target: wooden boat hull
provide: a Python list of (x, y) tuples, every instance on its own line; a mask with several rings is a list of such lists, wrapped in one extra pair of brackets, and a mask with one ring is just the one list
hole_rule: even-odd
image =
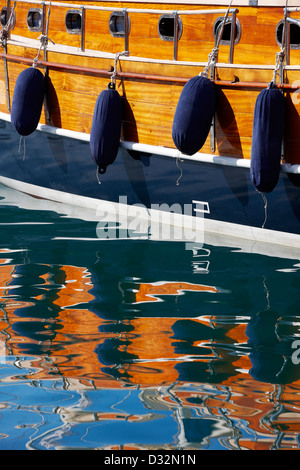
[[(252, 141), (253, 116), (257, 95), (272, 81), (277, 53), (280, 49), (278, 26), (283, 17), (282, 0), (268, 7), (263, 4), (254, 6), (243, 0), (237, 0), (230, 12), (231, 18), (238, 18), (237, 43), (221, 42), (212, 76), (217, 92), (217, 106), (211, 132), (199, 153), (190, 157), (178, 153), (172, 138), (172, 124), (177, 104), (185, 83), (204, 69), (215, 44), (213, 27), (227, 12), (228, 5), (221, 0), (210, 6), (205, 2), (166, 3), (121, 2), (88, 2), (83, 6), (77, 2), (26, 2), (18, 0), (14, 9), (11, 2), (5, 3), (7, 10), (15, 13), (15, 22), (0, 52), (2, 64), (0, 71), (0, 108), (2, 143), (0, 170), (3, 182), (41, 197), (59, 199), (70, 193), (74, 203), (84, 204), (108, 201), (114, 204), (126, 200), (129, 205), (141, 204), (148, 208), (179, 205), (181, 214), (189, 207), (190, 215), (202, 215), (209, 230), (255, 239), (270, 241), (270, 229), (274, 243), (299, 245), (300, 223), (299, 191), (300, 161), (298, 84), (300, 51), (291, 47), (279, 81), (276, 85), (282, 90), (286, 99), (286, 124), (281, 176), (276, 188), (265, 200), (252, 186), (249, 173)], [(95, 165), (89, 156), (89, 141), (95, 104), (98, 96), (113, 79), (123, 101), (122, 130), (119, 155), (98, 184)], [(18, 151), (20, 138), (10, 124), (10, 114), (16, 80), (20, 73), (34, 63), (46, 74), (47, 92), (38, 130), (25, 139), (25, 159)], [(183, 27), (179, 38), (163, 41), (157, 31), (157, 22), (162, 15), (174, 15), (174, 3)], [(126, 8), (130, 30), (124, 37), (110, 35), (108, 28), (111, 13)], [(44, 35), (48, 17), (47, 46), (43, 47), (36, 30), (29, 30), (27, 12), (42, 8)], [(85, 25), (79, 34), (65, 30), (69, 11), (76, 11)], [(254, 34), (263, 23), (264, 35)], [(200, 202), (201, 210), (197, 210), (193, 201)], [(117, 57), (124, 49), (131, 53)], [(201, 8), (205, 14), (196, 14)]]

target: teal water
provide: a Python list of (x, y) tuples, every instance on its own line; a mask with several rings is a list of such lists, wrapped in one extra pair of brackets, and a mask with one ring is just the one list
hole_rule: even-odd
[(0, 450), (104, 449), (109, 450), (175, 450), (298, 449), (300, 444), (300, 255), (295, 251), (279, 251), (251, 243), (205, 238), (204, 244), (190, 244), (142, 239), (100, 239), (97, 234), (98, 220), (83, 212), (31, 198), (0, 187), (0, 294), (1, 298), (0, 343)]

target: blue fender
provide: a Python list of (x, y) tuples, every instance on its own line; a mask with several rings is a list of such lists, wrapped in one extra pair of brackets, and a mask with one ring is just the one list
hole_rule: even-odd
[(204, 144), (209, 133), (216, 106), (216, 90), (214, 84), (206, 77), (200, 75), (192, 78), (186, 83), (181, 93), (176, 109), (173, 122), (172, 133), (173, 141), (178, 150), (187, 155), (192, 155), (200, 150)]
[(281, 154), (282, 142), (284, 134), (285, 112), (285, 99), (280, 89), (274, 88), (271, 84), (268, 88), (261, 91), (256, 100), (254, 113), (250, 170), (251, 182), (257, 191), (265, 193), (269, 193), (273, 191), (277, 184), (279, 178), (280, 170)]
[(95, 105), (90, 137), (90, 153), (93, 161), (97, 164), (99, 173), (104, 174), (107, 166), (113, 163), (117, 155), (119, 147), (121, 133), (122, 115), (122, 99), (118, 92), (112, 87), (108, 86), (108, 89), (102, 91), (98, 97)]
[(14, 91), (11, 112), (11, 122), (18, 133), (22, 136), (30, 135), (37, 128), (41, 114), (45, 92), (45, 77), (41, 71), (34, 67), (30, 67), (22, 71), (17, 78)]

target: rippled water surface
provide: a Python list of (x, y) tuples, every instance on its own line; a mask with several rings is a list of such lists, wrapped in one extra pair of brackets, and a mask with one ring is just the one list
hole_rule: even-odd
[(0, 336), (0, 449), (43, 449), (168, 449), (295, 449), (299, 447), (300, 417), (300, 261), (298, 252), (266, 252), (266, 248), (249, 243), (241, 246), (232, 241), (225, 246), (218, 241), (205, 240), (205, 244), (128, 239), (99, 239), (97, 219), (78, 212), (25, 196), (0, 187), (0, 287), (1, 305)]

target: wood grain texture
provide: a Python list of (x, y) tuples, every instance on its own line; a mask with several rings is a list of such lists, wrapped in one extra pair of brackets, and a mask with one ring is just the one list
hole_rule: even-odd
[[(146, 77), (180, 77), (183, 81), (201, 73), (214, 46), (213, 25), (219, 15), (180, 15), (183, 23), (182, 35), (178, 45), (178, 62), (173, 62), (173, 41), (162, 41), (158, 33), (158, 14), (130, 13), (129, 58), (120, 62), (117, 69), (123, 73), (122, 79), (118, 78), (116, 85), (124, 104), (122, 137), (127, 140), (153, 145), (174, 146), (172, 139), (172, 123), (178, 100), (184, 84), (172, 79), (163, 81)], [(220, 44), (218, 64), (215, 71), (216, 80), (229, 81), (229, 86), (217, 87), (218, 95), (215, 125), (215, 154), (250, 159), (254, 105), (261, 87), (234, 87), (230, 82), (257, 82), (267, 84), (272, 80), (276, 54), (279, 50), (275, 35), (277, 23), (284, 17), (282, 7), (271, 8), (239, 6), (238, 20), (241, 26), (241, 37), (234, 49), (234, 64), (229, 66), (229, 44)], [(69, 8), (57, 6), (52, 2), (48, 35), (55, 44), (74, 48), (70, 54), (54, 46), (47, 51), (47, 62), (55, 65), (47, 67), (47, 98), (40, 122), (84, 133), (90, 133), (94, 106), (98, 95), (110, 81), (109, 72), (114, 65), (113, 57), (92, 57), (80, 51), (81, 35), (67, 33), (65, 26), (65, 16)], [(112, 37), (108, 28), (110, 12), (86, 10), (85, 50), (115, 54), (124, 50), (124, 38)], [(26, 39), (38, 39), (40, 33), (29, 31), (27, 25), (27, 13), (30, 8), (37, 8), (35, 3), (18, 3), (15, 11), (16, 19), (12, 40), (8, 42), (7, 49), (8, 54), (32, 60), (37, 56), (37, 49), (26, 43)], [(285, 91), (287, 108), (285, 139), (286, 161), (300, 164), (300, 148), (299, 125), (300, 99), (295, 91)], [(89, 5), (103, 5), (114, 8), (157, 8), (173, 10), (172, 3), (111, 2), (89, 2)], [(10, 101), (12, 101), (14, 88), (17, 77), (22, 70), (31, 65), (7, 59)], [(291, 68), (285, 71), (286, 83), (293, 83), (300, 79), (300, 50), (291, 50)], [(0, 111), (7, 112), (6, 88), (4, 63), (3, 58), (0, 63)], [(183, 10), (200, 8), (199, 3), (176, 4), (176, 9)], [(211, 153), (209, 136), (203, 148), (203, 152)], [(24, 38), (24, 47), (13, 38)], [(217, 6), (205, 4), (206, 10)], [(80, 10), (81, 2), (63, 2), (71, 4), (77, 3)], [(76, 66), (77, 70), (68, 70), (68, 66)], [(0, 0), (0, 9), (7, 3)], [(293, 13), (293, 17), (300, 17), (300, 13)], [(42, 50), (39, 58), (44, 59), (44, 54)], [(97, 70), (105, 71), (102, 75)]]

